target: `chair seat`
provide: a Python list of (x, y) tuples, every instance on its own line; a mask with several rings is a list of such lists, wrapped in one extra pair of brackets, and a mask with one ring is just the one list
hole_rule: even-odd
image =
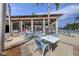
[[(44, 39), (38, 38), (35, 39), (37, 47), (42, 50), (43, 50), (43, 49), (46, 44), (43, 40)], [(45, 48), (48, 49), (48, 47)]]
[(55, 33), (51, 34), (56, 37), (60, 36), (59, 35)]

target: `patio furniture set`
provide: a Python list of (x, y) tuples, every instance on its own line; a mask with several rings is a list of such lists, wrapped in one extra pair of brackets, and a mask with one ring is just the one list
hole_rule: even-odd
[(42, 51), (42, 56), (44, 56), (46, 51), (49, 50), (51, 53), (53, 49), (57, 46), (57, 42), (59, 41), (59, 38), (57, 34), (45, 35), (40, 32), (37, 32), (33, 34), (36, 38), (35, 39), (35, 43), (36, 41), (35, 45), (36, 44), (34, 52), (35, 54), (35, 51), (40, 50)]

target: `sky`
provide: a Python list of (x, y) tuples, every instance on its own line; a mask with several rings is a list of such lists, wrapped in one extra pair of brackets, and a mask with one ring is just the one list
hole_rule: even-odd
[[(64, 15), (60, 17), (59, 20), (59, 27), (63, 27), (67, 25), (68, 23), (72, 23), (76, 21), (74, 21), (75, 19), (75, 17), (79, 16), (79, 4), (77, 3), (61, 3), (59, 8), (56, 12), (54, 3), (51, 3), (50, 8), (50, 13), (52, 14), (61, 13)], [(32, 15), (33, 11), (35, 14), (47, 14), (48, 8), (47, 7), (47, 3), (43, 4), (44, 5), (40, 4), (37, 6), (36, 3), (12, 3), (10, 4), (11, 8), (11, 14), (12, 16), (16, 16), (19, 15), (17, 16), (22, 15)]]

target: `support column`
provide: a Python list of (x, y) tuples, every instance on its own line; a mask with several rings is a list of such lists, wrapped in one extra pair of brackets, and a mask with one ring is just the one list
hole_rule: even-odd
[(43, 19), (43, 34), (45, 34), (45, 19)]
[(56, 34), (58, 34), (58, 19), (56, 19)]
[(54, 32), (54, 26), (56, 22), (52, 22), (52, 32)]
[(53, 22), (51, 26), (52, 26), (52, 29), (51, 29), (53, 33)]
[(13, 30), (13, 24), (11, 20), (11, 34)]
[(22, 20), (20, 20), (20, 29), (22, 33), (23, 25)]
[(31, 30), (33, 33), (33, 19), (31, 19)]
[(6, 13), (6, 4), (0, 3), (0, 52), (4, 51), (4, 46), (5, 34), (5, 25)]

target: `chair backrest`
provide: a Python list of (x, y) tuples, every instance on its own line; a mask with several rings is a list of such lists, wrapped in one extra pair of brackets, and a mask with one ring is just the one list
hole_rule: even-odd
[(54, 32), (51, 34), (56, 37), (60, 36)]
[(36, 44), (39, 49), (43, 49), (43, 48), (45, 44), (43, 43), (41, 38), (36, 38), (35, 40)]
[(70, 35), (72, 33), (68, 30), (64, 30), (64, 32), (66, 35)]
[(58, 37), (60, 35), (56, 34), (53, 34), (53, 36)]
[(43, 36), (43, 33), (41, 32), (35, 32), (34, 35), (38, 37)]
[(22, 37), (27, 38), (29, 38), (34, 34), (30, 32), (31, 33), (23, 32), (21, 33)]

